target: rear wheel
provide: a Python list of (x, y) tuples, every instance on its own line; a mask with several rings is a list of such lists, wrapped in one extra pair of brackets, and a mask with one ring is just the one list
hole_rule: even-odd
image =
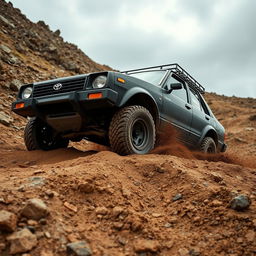
[(117, 153), (121, 155), (136, 154), (146, 154), (154, 148), (155, 140), (155, 125), (152, 116), (148, 110), (144, 107), (135, 105), (136, 106), (128, 106), (120, 110), (114, 115), (110, 124), (109, 133), (109, 139), (112, 150)]
[(69, 145), (69, 140), (55, 135), (54, 130), (48, 125), (39, 119), (37, 118), (31, 118), (27, 124), (25, 128), (24, 135), (24, 140), (26, 147), (29, 151), (34, 150), (40, 149), (43, 150), (50, 150), (60, 148), (65, 148)]
[(201, 145), (201, 147), (200, 148), (202, 152), (210, 154), (213, 154), (217, 153), (217, 150), (215, 142), (211, 137), (205, 137), (202, 142)]

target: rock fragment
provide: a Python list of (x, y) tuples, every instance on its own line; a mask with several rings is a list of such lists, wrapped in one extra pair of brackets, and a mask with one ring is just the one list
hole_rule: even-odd
[(127, 198), (125, 199), (130, 199), (132, 195), (131, 191), (129, 189), (123, 188), (122, 189), (122, 193), (123, 197)]
[(256, 114), (252, 115), (249, 117), (250, 122), (251, 121), (256, 121)]
[(115, 206), (112, 210), (113, 217), (117, 218), (115, 217), (117, 217), (124, 212), (124, 209), (123, 208), (119, 206)]
[(15, 79), (13, 79), (10, 84), (9, 86), (11, 90), (16, 91), (18, 91), (23, 83), (19, 80)]
[(245, 236), (246, 240), (249, 242), (251, 242), (256, 241), (256, 234), (253, 230), (249, 230)]
[(8, 54), (11, 53), (11, 49), (6, 46), (2, 44), (0, 45), (0, 49), (4, 52)]
[(0, 112), (0, 123), (1, 123), (6, 126), (9, 126), (12, 121), (13, 123), (13, 118), (10, 116), (9, 116), (3, 112)]
[(17, 216), (11, 212), (3, 210), (1, 210), (0, 213), (0, 230), (9, 232), (13, 232), (16, 228), (17, 222)]
[(223, 178), (220, 174), (216, 173), (211, 173), (211, 176), (213, 180), (214, 181), (218, 183), (219, 183), (224, 180), (223, 179)]
[(78, 189), (80, 192), (87, 193), (92, 193), (94, 190), (94, 185), (86, 181), (86, 182), (83, 183), (79, 185)]
[(159, 249), (159, 245), (158, 241), (142, 239), (137, 239), (134, 244), (134, 248), (135, 252), (140, 253), (147, 252), (156, 253)]
[(239, 195), (233, 198), (230, 203), (230, 208), (231, 208), (238, 211), (242, 211), (248, 209), (251, 203), (250, 198), (247, 196), (242, 194), (240, 195)]
[(178, 250), (179, 256), (185, 256), (189, 255), (189, 251), (185, 248), (181, 248)]
[(20, 231), (14, 233), (8, 237), (7, 238), (7, 239), (10, 243), (10, 254), (13, 254), (27, 252), (29, 251), (37, 245), (37, 240), (36, 235), (32, 234), (29, 230), (25, 228)]
[(221, 206), (224, 204), (220, 201), (215, 199), (216, 200), (213, 200), (210, 204), (210, 206), (217, 207)]
[(55, 191), (49, 190), (48, 189), (45, 193), (49, 198), (53, 198), (55, 194)]
[(28, 200), (28, 201), (24, 208), (22, 209), (21, 214), (26, 217), (34, 220), (38, 220), (45, 217), (49, 214), (49, 211), (47, 207), (44, 202), (40, 199), (39, 199), (36, 198)]
[(7, 25), (13, 28), (15, 28), (15, 25), (13, 24), (7, 19), (1, 15), (0, 16), (0, 20)]
[(76, 213), (78, 209), (77, 208), (76, 206), (70, 203), (66, 202), (64, 202), (64, 206), (68, 209)]
[(27, 221), (27, 224), (30, 226), (37, 226), (38, 224), (38, 222), (34, 220), (31, 220), (31, 219)]
[(65, 69), (70, 71), (79, 72), (79, 68), (76, 64), (76, 63), (69, 61), (63, 60), (62, 65)]
[(67, 244), (67, 255), (74, 256), (88, 256), (92, 254), (89, 245), (84, 241), (80, 241), (76, 242)]
[(98, 216), (98, 214), (103, 215), (109, 214), (108, 213), (108, 209), (105, 207), (97, 207), (95, 210), (95, 212)]
[(183, 198), (182, 194), (176, 194), (172, 199), (172, 201), (175, 201), (179, 200)]

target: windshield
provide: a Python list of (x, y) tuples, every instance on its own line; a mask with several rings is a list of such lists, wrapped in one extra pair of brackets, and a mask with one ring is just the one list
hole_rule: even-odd
[(150, 71), (142, 72), (138, 73), (130, 74), (132, 76), (140, 79), (155, 85), (158, 86), (159, 86), (160, 82), (161, 81), (163, 77), (166, 72), (166, 70), (162, 70), (160, 71)]

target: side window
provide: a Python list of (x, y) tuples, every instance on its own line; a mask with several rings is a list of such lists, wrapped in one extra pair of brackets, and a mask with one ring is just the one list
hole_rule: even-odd
[(191, 105), (192, 103), (193, 107), (195, 107), (201, 110), (202, 112), (202, 108), (198, 95), (190, 89), (191, 101)]
[(169, 89), (170, 88), (170, 84), (175, 83), (182, 83), (182, 89), (174, 90), (172, 90), (172, 92), (170, 94), (175, 96), (181, 99), (186, 102), (188, 102), (187, 92), (186, 88), (185, 88), (183, 83), (172, 76), (169, 76), (166, 82), (164, 87), (165, 89)]
[(205, 104), (198, 94), (194, 92), (194, 91), (190, 89), (191, 101), (192, 101), (191, 104), (195, 107), (199, 109), (203, 112), (208, 115), (210, 115), (210, 114), (206, 106), (205, 105)]

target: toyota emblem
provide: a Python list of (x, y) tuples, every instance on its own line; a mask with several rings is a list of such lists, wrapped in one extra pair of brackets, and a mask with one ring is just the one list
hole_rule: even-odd
[(56, 90), (56, 91), (61, 89), (62, 88), (62, 84), (60, 83), (55, 84), (53, 85), (53, 89)]

